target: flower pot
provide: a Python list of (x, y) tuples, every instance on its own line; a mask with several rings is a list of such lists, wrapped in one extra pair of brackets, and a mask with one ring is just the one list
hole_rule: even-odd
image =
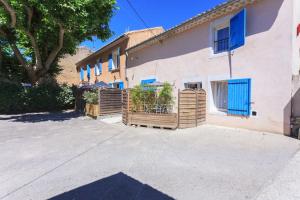
[(99, 116), (100, 112), (99, 105), (97, 104), (90, 104), (86, 103), (85, 110), (86, 115), (91, 116), (89, 117), (97, 118)]

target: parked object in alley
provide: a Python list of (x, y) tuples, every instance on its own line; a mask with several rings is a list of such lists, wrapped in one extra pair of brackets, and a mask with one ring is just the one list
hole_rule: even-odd
[(292, 136), (296, 138), (300, 139), (300, 117), (293, 117), (291, 121), (292, 129)]

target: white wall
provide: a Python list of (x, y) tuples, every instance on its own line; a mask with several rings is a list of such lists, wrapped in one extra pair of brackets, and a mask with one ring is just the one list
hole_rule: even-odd
[[(252, 5), (247, 8), (248, 13), (247, 20), (247, 34), (246, 45), (234, 51), (230, 64), (228, 55), (218, 56), (211, 56), (210, 29), (211, 23), (207, 23), (164, 41), (160, 44), (145, 48), (128, 56), (127, 74), (129, 81), (129, 87), (139, 84), (141, 79), (148, 76), (155, 76), (160, 81), (167, 81), (174, 84), (174, 94), (180, 89), (184, 89), (184, 82), (198, 80), (203, 82), (203, 88), (208, 92), (208, 122), (221, 125), (231, 126), (283, 133), (284, 132), (289, 133), (289, 121), (291, 110), (290, 104), (292, 83), (291, 84), (292, 68), (292, 45), (291, 40), (293, 17), (292, 1), (288, 0), (263, 0), (258, 3)], [(211, 95), (210, 81), (215, 80), (223, 80), (230, 79), (230, 65), (232, 70), (232, 79), (241, 78), (252, 78), (252, 110), (257, 112), (257, 116), (248, 118), (232, 117), (215, 114), (209, 112)]]
[(297, 27), (300, 23), (300, 0), (293, 0), (293, 14), (294, 12), (293, 21), (292, 30), (293, 30), (292, 34), (293, 52), (293, 74), (295, 75), (299, 75), (300, 65), (300, 36), (297, 37), (296, 33)]

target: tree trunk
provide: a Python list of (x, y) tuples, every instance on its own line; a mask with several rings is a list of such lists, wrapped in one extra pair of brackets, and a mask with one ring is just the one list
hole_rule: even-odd
[(27, 74), (30, 82), (32, 85), (35, 85), (47, 83), (49, 84), (56, 83), (52, 78), (52, 77), (48, 75), (48, 71), (42, 70), (41, 71), (35, 70), (27, 70)]

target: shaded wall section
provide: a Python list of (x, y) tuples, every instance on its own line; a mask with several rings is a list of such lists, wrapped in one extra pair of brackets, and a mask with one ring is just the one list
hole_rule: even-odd
[(292, 101), (292, 116), (295, 117), (300, 117), (300, 76), (298, 75), (299, 76), (294, 76), (293, 79), (293, 84)]

